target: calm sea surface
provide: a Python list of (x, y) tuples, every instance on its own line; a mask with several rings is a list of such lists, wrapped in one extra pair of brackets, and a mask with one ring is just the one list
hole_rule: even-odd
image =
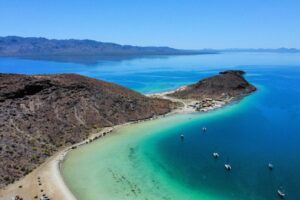
[[(278, 199), (277, 192), (278, 187), (284, 190), (288, 199), (300, 200), (300, 54), (254, 53), (229, 53), (227, 54), (191, 56), (156, 57), (116, 61), (110, 61), (100, 62), (96, 65), (83, 65), (77, 64), (0, 58), (0, 73), (9, 73), (40, 74), (59, 73), (76, 73), (117, 83), (143, 93), (152, 93), (170, 90), (215, 74), (222, 70), (229, 69), (241, 69), (247, 72), (246, 78), (258, 87), (258, 91), (240, 102), (231, 105), (219, 110), (204, 114), (184, 114), (172, 116), (139, 124), (127, 126), (102, 139), (71, 152), (67, 157), (62, 167), (62, 172), (67, 184), (79, 200), (100, 199), (242, 199), (264, 200)], [(225, 172), (224, 167), (225, 162), (231, 164), (232, 172)], [(212, 156), (212, 152), (219, 152), (220, 158), (215, 160)], [(269, 171), (267, 167), (269, 162), (274, 164), (274, 171)], [(179, 138), (180, 133), (185, 133), (185, 139), (182, 143)], [(209, 130), (203, 134), (201, 130), (204, 125)]]

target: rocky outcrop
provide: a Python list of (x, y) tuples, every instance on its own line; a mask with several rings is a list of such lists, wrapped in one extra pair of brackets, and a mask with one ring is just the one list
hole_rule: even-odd
[(190, 85), (178, 90), (173, 93), (168, 94), (168, 96), (180, 99), (196, 100), (198, 102), (193, 105), (196, 110), (201, 111), (207, 111), (211, 108), (217, 108), (232, 101), (236, 100), (256, 91), (256, 87), (250, 84), (244, 77), (245, 72), (238, 70), (227, 70), (229, 71), (220, 72), (218, 75), (201, 80), (198, 83)]
[(13, 182), (28, 173), (61, 147), (73, 144), (86, 139), (92, 129), (95, 129), (120, 124), (127, 122), (150, 118), (156, 115), (161, 115), (170, 112), (175, 105), (171, 101), (160, 99), (147, 97), (136, 92), (114, 84), (85, 77), (79, 75), (71, 74), (39, 76), (31, 76), (11, 74), (0, 74), (0, 182), (0, 187)]

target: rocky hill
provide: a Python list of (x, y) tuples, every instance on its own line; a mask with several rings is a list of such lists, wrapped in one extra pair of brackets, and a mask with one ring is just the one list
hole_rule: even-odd
[(35, 76), (31, 76), (11, 74), (0, 74), (0, 182), (0, 188), (24, 176), (55, 152), (61, 147), (79, 142), (86, 139), (92, 129), (110, 126), (132, 121), (150, 118), (156, 115), (161, 115), (169, 112), (174, 108), (175, 104), (167, 100), (147, 97), (138, 93), (114, 84), (85, 77), (73, 74)]
[(198, 102), (192, 106), (199, 110), (207, 111), (212, 108), (219, 107), (223, 105), (243, 97), (255, 91), (256, 91), (256, 87), (250, 84), (244, 77), (245, 72), (238, 70), (227, 70), (229, 71), (220, 72), (218, 75), (201, 80), (195, 84), (190, 85), (178, 90), (173, 93), (167, 95), (174, 98), (183, 99), (195, 100)]

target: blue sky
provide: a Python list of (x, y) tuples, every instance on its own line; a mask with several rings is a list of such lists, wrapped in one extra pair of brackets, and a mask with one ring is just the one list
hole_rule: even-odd
[(25, 36), (40, 36), (49, 38), (66, 39), (70, 38), (81, 39), (93, 39), (102, 41), (145, 46), (151, 45), (156, 46), (168, 46), (188, 49), (211, 48), (255, 48), (260, 47), (267, 48), (290, 47), (300, 48), (300, 0), (100, 0), (96, 1), (82, 0), (51, 0), (47, 1), (37, 0), (0, 0), (0, 36), (14, 35)]

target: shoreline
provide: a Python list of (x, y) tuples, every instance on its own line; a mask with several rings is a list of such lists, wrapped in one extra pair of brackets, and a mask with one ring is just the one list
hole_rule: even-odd
[(102, 128), (101, 130), (90, 134), (88, 138), (76, 144), (63, 148), (58, 151), (30, 173), (21, 179), (5, 187), (0, 190), (0, 199), (10, 200), (12, 196), (18, 195), (24, 199), (40, 199), (43, 194), (54, 200), (76, 200), (76, 198), (70, 190), (65, 182), (61, 173), (61, 166), (67, 154), (74, 149), (79, 148), (80, 146), (88, 144), (109, 134), (115, 131), (115, 130), (131, 124), (141, 123), (147, 121), (157, 119), (176, 114), (199, 112), (208, 112), (222, 107), (228, 104), (232, 99), (226, 101), (222, 101), (222, 103), (217, 105), (213, 105), (204, 110), (196, 110), (195, 105), (200, 101), (194, 100), (186, 100), (174, 98), (166, 95), (184, 88), (187, 86), (183, 86), (175, 90), (165, 92), (146, 95), (155, 98), (160, 98), (167, 99), (174, 102), (181, 103), (182, 105), (168, 113), (146, 119), (139, 120), (109, 127)]

